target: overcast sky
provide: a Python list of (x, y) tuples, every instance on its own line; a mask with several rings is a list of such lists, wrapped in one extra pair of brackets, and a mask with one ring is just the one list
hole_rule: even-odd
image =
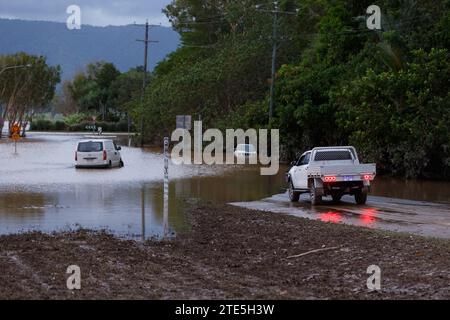
[(0, 18), (53, 21), (66, 22), (69, 15), (66, 12), (67, 7), (71, 5), (78, 5), (81, 9), (81, 23), (98, 26), (115, 25), (123, 25), (135, 23), (144, 23), (147, 18), (151, 24), (157, 24), (170, 25), (167, 19), (161, 11), (172, 0), (0, 0)]

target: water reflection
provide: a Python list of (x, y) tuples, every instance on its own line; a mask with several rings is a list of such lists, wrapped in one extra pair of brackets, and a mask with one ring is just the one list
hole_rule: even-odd
[(395, 198), (425, 201), (446, 202), (450, 202), (450, 183), (447, 181), (412, 180), (399, 179), (388, 177), (377, 177), (374, 183), (372, 190), (373, 195)]
[(7, 213), (6, 218), (9, 219), (19, 219), (24, 220), (28, 219), (39, 220), (45, 213), (48, 208), (53, 208), (57, 209), (56, 203), (52, 195), (45, 195), (37, 193), (31, 193), (27, 195), (28, 201), (24, 204), (23, 199), (24, 195), (19, 192), (2, 192), (0, 195), (0, 208), (4, 208)]
[(328, 213), (319, 214), (319, 218), (322, 222), (333, 223), (341, 223), (343, 218), (341, 214), (337, 212), (326, 212)]
[[(56, 191), (53, 186), (49, 186), (50, 192), (46, 192), (44, 186), (39, 186), (40, 192), (30, 192), (25, 189), (20, 191), (5, 191), (0, 194), (0, 234), (22, 231), (37, 230), (48, 232), (79, 227), (94, 229), (106, 229), (120, 235), (133, 238), (142, 239), (149, 237), (162, 235), (164, 231), (163, 202), (163, 181), (157, 181), (142, 184), (126, 183), (112, 184), (111, 183), (60, 185)], [(187, 201), (192, 203), (204, 200), (216, 203), (226, 203), (234, 200), (247, 201), (257, 200), (269, 196), (282, 190), (283, 182), (283, 177), (261, 177), (257, 168), (244, 168), (237, 174), (226, 174), (222, 176), (208, 177), (194, 177), (172, 180), (169, 185), (170, 196), (168, 225), (170, 226), (169, 234), (184, 231), (189, 227), (184, 211)]]
[(368, 227), (372, 225), (376, 222), (377, 219), (376, 218), (378, 211), (377, 209), (373, 208), (363, 208), (362, 211), (360, 218), (362, 225)]
[(276, 176), (260, 176), (259, 168), (247, 167), (231, 172), (226, 172), (220, 176), (194, 177), (187, 179), (177, 179), (175, 182), (175, 196), (178, 198), (190, 198), (194, 200), (200, 199), (221, 204), (236, 201), (247, 201), (258, 200), (280, 192), (284, 192), (285, 188), (284, 174), (281, 172)]

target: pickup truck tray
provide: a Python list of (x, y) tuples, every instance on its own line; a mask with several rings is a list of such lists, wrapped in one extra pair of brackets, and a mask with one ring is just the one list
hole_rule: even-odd
[(319, 178), (330, 175), (335, 176), (355, 176), (359, 175), (366, 174), (376, 175), (376, 164), (357, 164), (353, 165), (329, 165), (325, 166), (317, 165), (312, 165), (308, 167), (307, 171), (310, 178)]

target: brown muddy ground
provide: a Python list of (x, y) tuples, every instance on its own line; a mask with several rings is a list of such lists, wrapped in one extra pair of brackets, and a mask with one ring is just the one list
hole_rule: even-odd
[[(195, 299), (439, 299), (450, 299), (450, 241), (371, 230), (350, 226), (329, 224), (278, 214), (265, 213), (229, 206), (202, 206), (190, 209), (192, 231), (169, 241), (149, 241), (145, 243), (121, 240), (107, 234), (84, 231), (51, 235), (33, 234), (0, 237), (0, 299), (6, 299)], [(366, 287), (368, 265), (379, 265), (382, 270), (382, 291), (369, 293)], [(82, 290), (69, 292), (66, 287), (66, 268), (73, 264), (81, 266)], [(288, 257), (324, 247), (340, 248), (289, 259)]]

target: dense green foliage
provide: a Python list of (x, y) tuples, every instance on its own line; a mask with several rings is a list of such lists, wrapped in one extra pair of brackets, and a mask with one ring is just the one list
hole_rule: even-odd
[(297, 151), (314, 146), (348, 144), (357, 145), (365, 161), (375, 161), (381, 171), (409, 177), (450, 177), (449, 92), (449, 1), (385, 1), (379, 4), (383, 9), (383, 32), (364, 32), (359, 30), (354, 18), (368, 3), (359, 2), (360, 6), (341, 1), (322, 1), (324, 15), (317, 24), (317, 33), (307, 50), (302, 53), (300, 62), (282, 66), (279, 72), (278, 95), (278, 125), (282, 131), (284, 143), (288, 150)]
[(165, 11), (176, 30), (180, 33), (183, 46), (158, 65), (146, 90), (144, 101), (134, 100), (135, 121), (145, 114), (145, 133), (149, 141), (161, 141), (161, 137), (175, 128), (175, 115), (190, 114), (205, 121), (204, 127), (235, 128), (248, 128), (275, 127), (281, 130), (283, 157), (293, 159), (298, 152), (317, 146), (354, 144), (360, 150), (363, 160), (377, 162), (380, 171), (408, 177), (450, 177), (450, 115), (449, 94), (450, 0), (381, 0), (376, 2), (382, 12), (382, 29), (374, 31), (367, 28), (367, 8), (374, 3), (370, 0), (289, 0), (279, 1), (278, 33), (275, 115), (269, 124), (268, 108), (272, 49), (273, 1), (235, 0), (173, 0)]
[(115, 111), (113, 102), (114, 98), (114, 92), (112, 89), (112, 85), (120, 75), (120, 73), (112, 63), (102, 62), (88, 64), (85, 72), (78, 73), (73, 80), (68, 86), (71, 97), (75, 101), (81, 112), (92, 112), (94, 111), (101, 115), (103, 120), (106, 120)]
[[(149, 139), (160, 141), (161, 135), (166, 134), (174, 128), (176, 114), (192, 114), (196, 120), (199, 116), (209, 125), (224, 128), (231, 125), (229, 117), (234, 117), (238, 114), (247, 112), (244, 106), (265, 100), (270, 79), (272, 36), (272, 19), (270, 14), (255, 10), (256, 1), (175, 1), (167, 8), (166, 12), (181, 36), (184, 46), (171, 55), (156, 68), (151, 82), (147, 89), (144, 103), (145, 131)], [(291, 41), (292, 37), (298, 39), (297, 30), (302, 29), (295, 15), (288, 15), (280, 21), (279, 29), (283, 36), (279, 49), (279, 65), (286, 63), (293, 59), (305, 44), (301, 41)], [(267, 122), (267, 114), (263, 105), (262, 110), (252, 109), (257, 113), (262, 126)], [(290, 11), (294, 6), (294, 1), (285, 1), (283, 8)], [(252, 121), (251, 125), (259, 124)]]
[(450, 176), (450, 95), (449, 91), (450, 67), (450, 51), (433, 49), (429, 54), (422, 50), (415, 51), (412, 62), (408, 63), (404, 70), (383, 72), (378, 74), (369, 69), (363, 77), (355, 80), (337, 92), (336, 97), (337, 104), (341, 107), (337, 116), (338, 123), (343, 132), (347, 132), (351, 143), (355, 144), (366, 157), (383, 165), (385, 170), (410, 177), (423, 176), (431, 173)]

